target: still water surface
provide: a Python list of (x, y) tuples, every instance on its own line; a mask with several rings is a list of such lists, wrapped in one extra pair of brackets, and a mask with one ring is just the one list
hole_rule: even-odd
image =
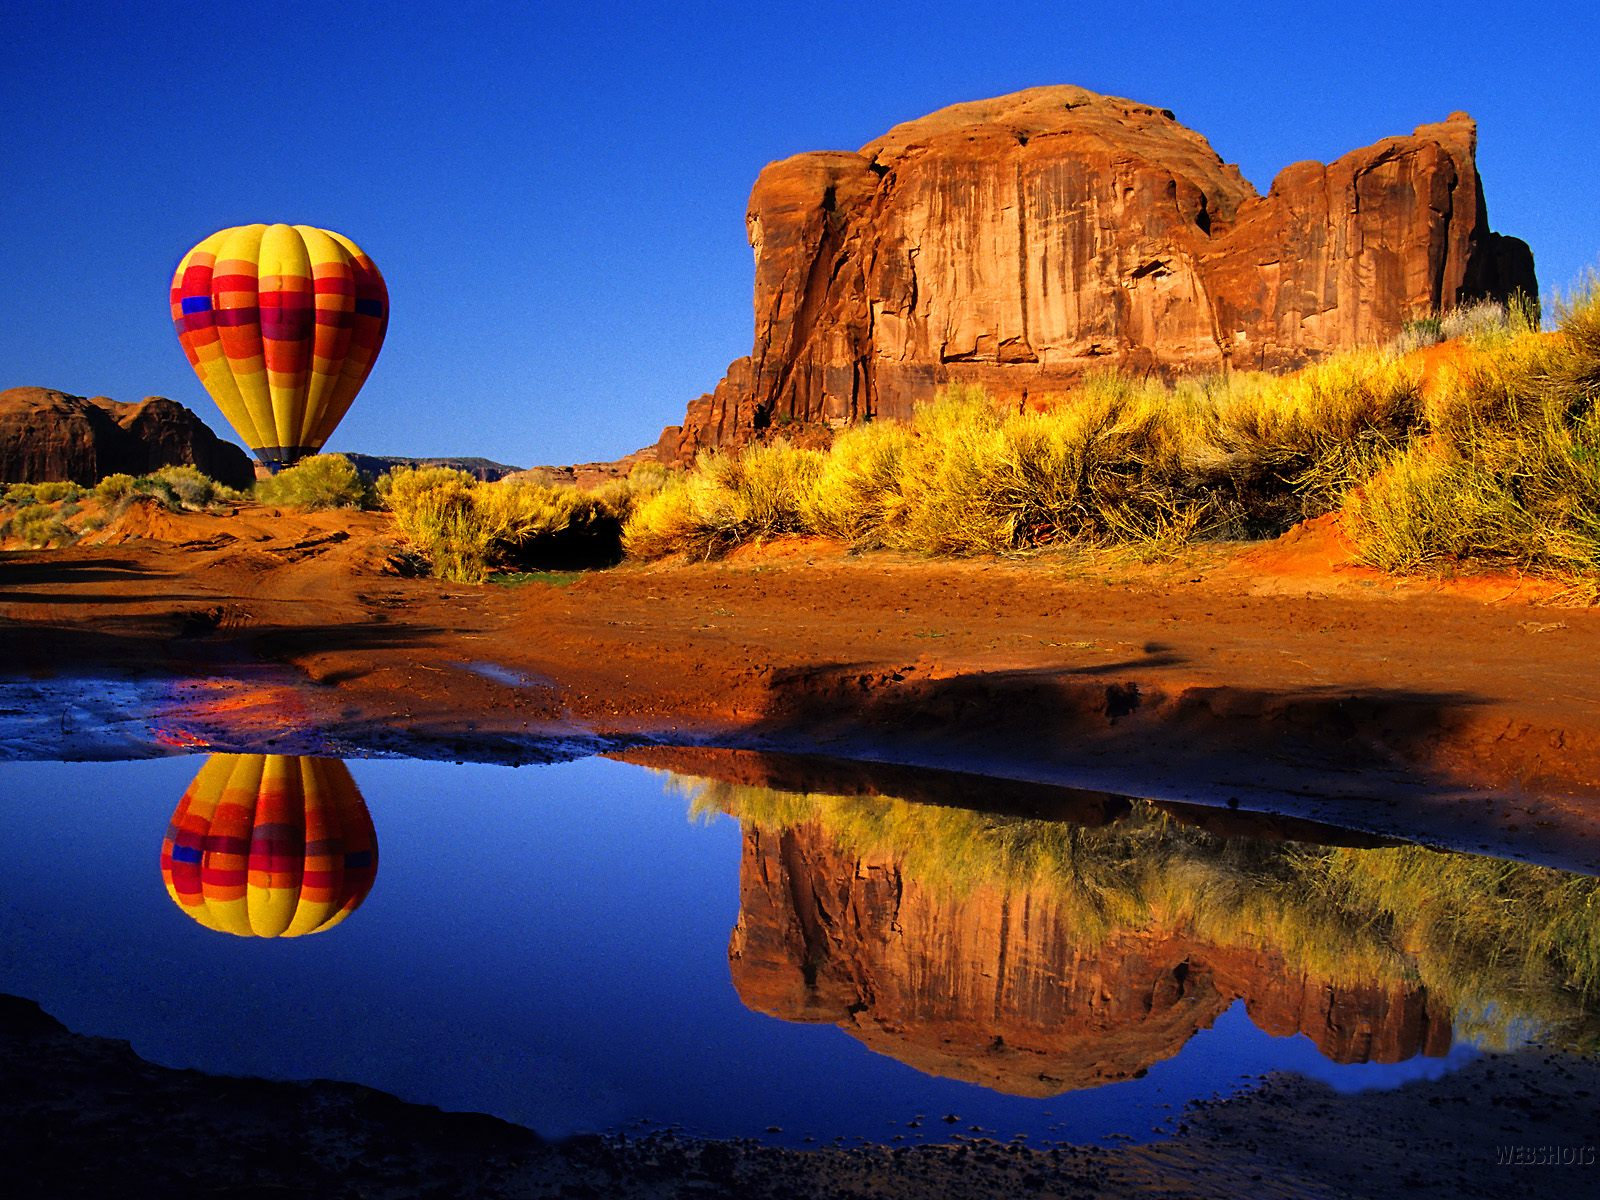
[[(957, 858), (998, 827), (961, 810), (864, 798), (825, 805), (764, 789), (701, 785), (609, 759), (520, 768), (392, 760), (347, 763), (382, 848), (368, 895), (324, 895), (329, 912), (358, 901), (346, 918), (306, 937), (235, 936), (208, 927), (164, 886), (162, 838), (204, 761), (197, 757), (118, 763), (0, 763), (0, 990), (35, 999), (73, 1030), (125, 1039), (148, 1060), (220, 1073), (354, 1081), (447, 1109), (489, 1112), (551, 1134), (677, 1124), (692, 1133), (783, 1141), (940, 1139), (978, 1127), (991, 1137), (1054, 1140), (1148, 1139), (1190, 1099), (1234, 1090), (1266, 1070), (1298, 1071), (1343, 1089), (1382, 1088), (1452, 1070), (1475, 1055), (1476, 1026), (1451, 1011), (1433, 978), (1370, 947), (1344, 972), (1315, 955), (1317, 915), (1301, 919), (1292, 953), (1270, 946), (1283, 905), (1284, 844), (1238, 846), (1134, 814), (1097, 831), (1010, 829), (1011, 875), (991, 880)], [(1183, 886), (1220, 893), (1222, 864), (1233, 893), (1186, 918)], [(1038, 883), (1043, 860), (1078, 863), (1075, 888)], [(166, 875), (183, 874), (183, 834), (167, 850)], [(1153, 888), (1140, 856), (1167, 882)]]

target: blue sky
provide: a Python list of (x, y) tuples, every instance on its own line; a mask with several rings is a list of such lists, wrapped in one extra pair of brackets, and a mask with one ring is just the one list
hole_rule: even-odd
[(349, 234), (374, 256), (390, 285), (394, 316), (381, 360), (329, 448), (408, 454), (480, 454), (523, 465), (611, 458), (650, 442), (750, 344), (752, 261), (742, 222), (750, 184), (764, 163), (808, 149), (857, 147), (892, 125), (944, 105), (1046, 83), (1072, 83), (1169, 107), (1262, 189), (1290, 161), (1325, 159), (1464, 108), (1480, 121), (1480, 162), (1494, 227), (1532, 243), (1544, 288), (1567, 288), (1600, 260), (1599, 16), (1592, 4), (1540, 5), (1526, 18), (1503, 3), (1424, 4), (833, 4), (361, 4), (39, 3), (9, 0), (0, 60), (0, 387), (33, 384), (124, 399), (169, 394), (227, 429), (189, 369), (168, 322), (166, 288), (178, 257), (214, 228), (257, 220), (316, 224)]

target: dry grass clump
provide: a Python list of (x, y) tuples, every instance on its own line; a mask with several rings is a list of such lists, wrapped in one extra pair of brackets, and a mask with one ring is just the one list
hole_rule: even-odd
[(1347, 523), (1365, 561), (1392, 570), (1434, 570), (1474, 562), (1564, 573), (1594, 573), (1600, 566), (1600, 288), (1594, 282), (1563, 308), (1555, 337), (1523, 332), (1473, 350), (1451, 366), (1425, 411), (1425, 434), (1399, 452), (1361, 488), (1351, 490), (1346, 501)]
[(343, 508), (367, 507), (374, 499), (374, 490), (345, 456), (337, 454), (320, 454), (308, 457), (266, 479), (258, 481), (253, 488), (253, 497), (262, 504), (310, 511)]
[(1185, 453), (1198, 490), (1211, 492), (1226, 512), (1228, 533), (1234, 536), (1275, 536), (1296, 522), (1337, 508), (1349, 488), (1365, 480), (1416, 432), (1423, 415), (1421, 375), (1413, 365), (1382, 351), (1353, 351), (1284, 377), (1254, 373), (1234, 376), (1193, 406)]
[(153, 500), (169, 510), (177, 512), (202, 512), (241, 502), (245, 498), (243, 493), (219, 483), (192, 466), (182, 465), (164, 467), (148, 475), (131, 478), (125, 475), (107, 476), (95, 489), (97, 498), (110, 507), (111, 516), (120, 515), (132, 503), (142, 498)]
[(738, 455), (701, 454), (692, 470), (672, 478), (633, 509), (623, 529), (623, 544), (629, 554), (646, 559), (680, 551), (698, 559), (714, 557), (746, 541), (779, 534), (805, 532), (808, 528), (801, 508), (812, 489), (823, 458), (819, 452), (794, 448), (782, 441), (750, 447)]
[(9, 494), (0, 503), (0, 541), (15, 541), (30, 549), (41, 549), (69, 545), (76, 540), (77, 534), (60, 514), (61, 505), (34, 501), (20, 497), (14, 500)]
[(651, 496), (665, 484), (666, 472), (647, 467), (592, 492), (523, 478), (483, 484), (460, 470), (438, 467), (397, 470), (378, 480), (378, 498), (394, 512), (400, 530), (436, 576), (460, 582), (482, 582), (492, 573), (615, 565), (621, 558), (621, 530), (624, 517), (642, 497)]
[(713, 558), (744, 542), (787, 533), (831, 536), (859, 549), (883, 547), (936, 555), (1014, 552), (1049, 546), (1117, 546), (1157, 552), (1194, 539), (1272, 538), (1309, 517), (1340, 510), (1364, 560), (1391, 570), (1434, 570), (1465, 563), (1508, 564), (1567, 573), (1600, 571), (1600, 284), (1592, 283), (1561, 310), (1557, 333), (1541, 335), (1530, 304), (1464, 306), (1437, 319), (1440, 335), (1460, 336), (1460, 352), (1424, 387), (1423, 364), (1386, 350), (1354, 350), (1285, 377), (1245, 372), (1168, 384), (1111, 373), (1091, 376), (1043, 412), (1005, 413), (979, 388), (950, 387), (902, 424), (868, 424), (844, 430), (826, 453), (775, 442), (730, 454), (710, 454), (627, 518), (623, 541), (630, 556)]
[(1002, 553), (1052, 545), (1128, 545), (1158, 549), (1200, 536), (1249, 536), (1276, 533), (1333, 505), (1338, 492), (1402, 439), (1418, 417), (1421, 383), (1415, 371), (1387, 354), (1349, 355), (1294, 377), (1243, 376), (1169, 386), (1116, 374), (1093, 375), (1046, 412), (1002, 413), (982, 389), (952, 386), (902, 424), (869, 424), (845, 430), (827, 452), (797, 449), (779, 441), (730, 455), (703, 454), (692, 471), (635, 514), (624, 531), (628, 553), (646, 559), (677, 552), (711, 558), (749, 540), (785, 533), (821, 534), (863, 548), (885, 547), (929, 554)]
[(1541, 320), (1538, 301), (1518, 291), (1507, 301), (1480, 299), (1459, 305), (1443, 313), (1435, 313), (1407, 322), (1389, 348), (1397, 353), (1405, 354), (1450, 340), (1467, 339), (1483, 344), (1505, 337), (1538, 330)]

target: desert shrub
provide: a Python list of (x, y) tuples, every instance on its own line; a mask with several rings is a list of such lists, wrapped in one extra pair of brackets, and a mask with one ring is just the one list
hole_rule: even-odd
[(658, 463), (642, 462), (635, 465), (625, 478), (609, 481), (594, 489), (592, 493), (599, 503), (615, 515), (620, 522), (626, 522), (636, 506), (660, 492), (676, 474), (672, 469)]
[(1229, 532), (1237, 536), (1272, 536), (1298, 521), (1337, 508), (1348, 489), (1364, 481), (1404, 444), (1423, 420), (1421, 376), (1416, 368), (1385, 352), (1356, 350), (1286, 376), (1240, 375), (1207, 394), (1185, 440), (1184, 455), (1196, 487), (1208, 489), (1227, 510)]
[(446, 468), (397, 469), (389, 474), (384, 499), (394, 513), (398, 527), (414, 548), (428, 560), (436, 576), (462, 582), (477, 582), (487, 573), (486, 558), (489, 531), (479, 519), (472, 498), (474, 480), (464, 472)]
[(570, 487), (552, 486), (526, 480), (479, 483), (463, 472), (445, 468), (400, 469), (385, 477), (380, 490), (402, 533), (438, 576), (460, 582), (481, 582), (491, 572), (615, 564), (621, 554), (621, 523), (614, 511), (598, 496)]
[(1487, 299), (1472, 300), (1442, 312), (1407, 321), (1389, 348), (1394, 352), (1402, 355), (1449, 340), (1468, 339), (1481, 344), (1527, 332), (1536, 332), (1540, 327), (1540, 309), (1536, 299), (1517, 291), (1506, 301)]
[(750, 446), (735, 454), (702, 453), (689, 473), (672, 478), (658, 492), (636, 505), (623, 530), (623, 544), (629, 553), (645, 559), (681, 551), (697, 558), (712, 558), (746, 541), (808, 530), (802, 509), (824, 457), (817, 451), (798, 449), (781, 440), (768, 444)]
[(0, 540), (16, 540), (28, 548), (47, 548), (67, 545), (75, 540), (75, 534), (59, 517), (55, 507), (49, 503), (31, 502), (17, 507), (0, 520)]
[(264, 504), (308, 510), (363, 507), (372, 502), (374, 495), (373, 489), (345, 456), (337, 454), (319, 455), (306, 458), (270, 477), (255, 484), (253, 491), (255, 499)]
[(211, 479), (192, 465), (166, 466), (135, 481), (132, 496), (149, 496), (173, 511), (204, 511), (220, 504), (235, 503), (243, 499), (242, 494)]
[(907, 426), (893, 422), (871, 422), (842, 430), (823, 459), (809, 491), (798, 499), (803, 522), (811, 531), (864, 549), (882, 546), (900, 529), (905, 508), (900, 486), (903, 460), (912, 435)]
[(1400, 332), (1389, 347), (1396, 353), (1403, 355), (1437, 344), (1444, 339), (1441, 317), (1437, 314), (1430, 314), (1423, 317), (1405, 321)]
[(1001, 416), (985, 393), (975, 388), (951, 388), (913, 414), (910, 437), (900, 458), (899, 495), (901, 512), (898, 527), (885, 531), (884, 542), (895, 548), (954, 554), (1011, 549), (1014, 529), (1006, 516), (987, 503), (994, 470), (1005, 447)]
[(134, 493), (137, 481), (134, 476), (124, 473), (116, 473), (103, 477), (95, 487), (94, 492), (96, 498), (103, 505), (109, 507), (117, 504)]
[(495, 569), (518, 571), (613, 565), (621, 558), (621, 519), (602, 497), (576, 488), (520, 483), (478, 484), (472, 495), (481, 520), (491, 529), (486, 563)]
[(50, 481), (33, 485), (33, 493), (36, 500), (42, 503), (51, 503), (76, 500), (87, 494), (88, 490), (78, 484), (68, 481)]
[(1481, 562), (1563, 572), (1600, 570), (1600, 297), (1593, 285), (1562, 308), (1557, 336), (1547, 337), (1526, 331), (1495, 340), (1459, 362), (1441, 382), (1427, 406), (1428, 437), (1412, 445), (1347, 500), (1348, 523), (1363, 559), (1391, 570), (1437, 569), (1454, 563)]
[(396, 511), (410, 507), (420, 494), (451, 481), (470, 487), (475, 480), (467, 472), (447, 467), (399, 467), (377, 478), (375, 489), (378, 500), (382, 505)]
[(35, 504), (49, 504), (82, 499), (90, 490), (70, 481), (47, 481), (38, 483), (16, 483), (4, 486), (0, 502), (9, 507), (23, 507)]

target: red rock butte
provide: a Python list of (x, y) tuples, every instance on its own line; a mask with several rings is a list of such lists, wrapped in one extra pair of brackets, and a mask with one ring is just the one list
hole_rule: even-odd
[(974, 383), (1015, 402), (1063, 390), (1089, 369), (1113, 366), (1171, 374), (1229, 368), (1290, 369), (1337, 350), (1386, 342), (1409, 321), (1474, 298), (1538, 293), (1532, 256), (1525, 242), (1491, 232), (1475, 160), (1476, 124), (1463, 112), (1325, 163), (1299, 162), (1282, 169), (1265, 197), (1170, 111), (1066, 85), (952, 106), (895, 127), (859, 151), (806, 153), (766, 166), (753, 187), (746, 222), (755, 257), (755, 340), (750, 356), (736, 360), (716, 389), (690, 403), (683, 425), (664, 429), (657, 452), (666, 461), (685, 461), (701, 448), (738, 445), (771, 429), (833, 428), (875, 417), (903, 417), (947, 383)]

